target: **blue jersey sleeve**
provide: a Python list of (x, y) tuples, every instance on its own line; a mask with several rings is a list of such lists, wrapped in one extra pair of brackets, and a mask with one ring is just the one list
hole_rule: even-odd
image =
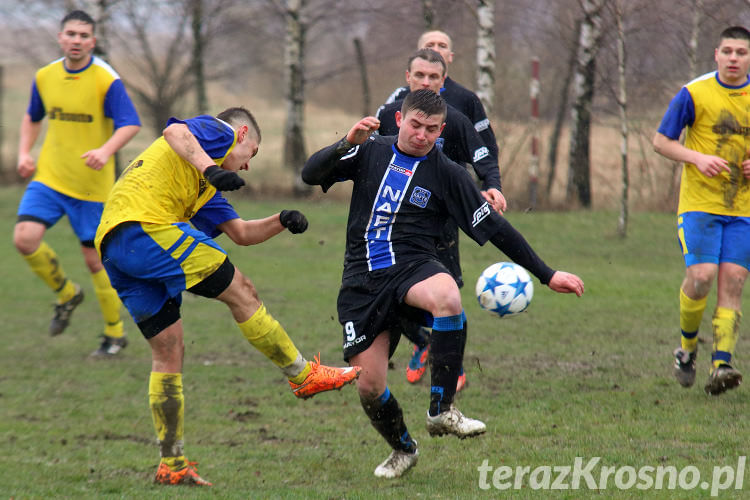
[(239, 218), (238, 214), (228, 201), (217, 191), (215, 195), (204, 205), (202, 206), (190, 220), (191, 224), (197, 229), (213, 239), (223, 233), (216, 227), (229, 220)]
[(114, 128), (117, 129), (124, 126), (133, 125), (141, 125), (139, 117), (134, 106), (125, 89), (124, 85), (120, 79), (115, 79), (111, 84), (106, 94), (104, 102), (104, 115), (113, 119)]
[(235, 132), (229, 124), (209, 115), (200, 115), (183, 121), (173, 117), (167, 121), (167, 126), (176, 123), (181, 123), (187, 125), (189, 130), (196, 138), (204, 151), (213, 159), (219, 159), (224, 157), (229, 151), (234, 142), (235, 136)]
[(692, 125), (695, 119), (695, 109), (693, 100), (691, 95), (686, 87), (683, 87), (671, 101), (658, 129), (659, 133), (674, 140), (678, 140), (683, 129), (687, 126)]
[(37, 88), (34, 80), (31, 87), (31, 94), (29, 104), (27, 111), (31, 118), (32, 122), (38, 122), (42, 120), (46, 114), (45, 107)]

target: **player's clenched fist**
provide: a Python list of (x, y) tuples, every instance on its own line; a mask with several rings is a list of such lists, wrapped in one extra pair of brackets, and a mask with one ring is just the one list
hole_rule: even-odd
[(221, 168), (216, 165), (212, 165), (205, 169), (204, 175), (210, 184), (220, 191), (229, 191), (236, 190), (245, 185), (245, 181), (235, 172), (228, 171)]
[(308, 222), (304, 214), (296, 210), (283, 210), (280, 214), (280, 223), (291, 232), (295, 234), (304, 232), (308, 226)]

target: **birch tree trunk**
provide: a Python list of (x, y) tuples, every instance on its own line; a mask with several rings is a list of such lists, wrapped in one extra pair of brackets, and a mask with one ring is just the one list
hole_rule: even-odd
[(362, 42), (360, 38), (356, 38), (353, 40), (357, 61), (357, 63), (360, 70), (360, 76), (362, 87), (362, 94), (363, 106), (362, 117), (368, 116), (371, 112), (371, 100), (366, 62)]
[(488, 117), (492, 115), (494, 104), (495, 62), (494, 15), (495, 9), (495, 0), (479, 0), (479, 4), (477, 8), (477, 88), (476, 93), (483, 105)]
[(618, 103), (621, 125), (621, 161), (622, 187), (620, 209), (617, 231), (619, 236), (623, 238), (627, 236), (627, 230), (629, 214), (628, 210), (629, 188), (628, 155), (628, 136), (629, 134), (627, 116), (626, 62), (626, 55), (624, 23), (624, 7), (621, 0), (615, 0), (615, 12), (617, 28), (617, 44), (619, 79), (619, 90)]
[(550, 138), (550, 142), (548, 156), (548, 166), (549, 166), (546, 189), (547, 193), (547, 198), (549, 198), (556, 173), (558, 146), (564, 120), (567, 112), (570, 87), (573, 77), (575, 71), (580, 40), (580, 34), (582, 23), (580, 19), (576, 24), (574, 31), (576, 35), (574, 46), (571, 49), (567, 70), (561, 87), (559, 104), (552, 132)]
[(191, 12), (191, 24), (193, 40), (192, 63), (194, 67), (194, 71), (196, 98), (196, 106), (198, 114), (206, 114), (208, 111), (208, 103), (206, 90), (205, 73), (205, 60), (204, 58), (205, 42), (203, 34), (203, 4), (204, 0), (191, 0), (190, 10)]
[(284, 144), (283, 161), (285, 166), (294, 172), (293, 191), (296, 196), (302, 196), (308, 194), (312, 188), (303, 183), (300, 173), (307, 158), (304, 140), (304, 57), (306, 24), (302, 14), (307, 0), (286, 0), (286, 24), (285, 53), (287, 114), (284, 132)]
[(601, 35), (601, 12), (605, 0), (583, 0), (582, 4), (584, 11), (580, 40), (580, 46), (574, 79), (574, 93), (575, 97), (571, 117), (571, 142), (569, 158), (569, 171), (566, 198), (568, 203), (572, 202), (575, 196), (582, 207), (591, 207), (591, 181), (589, 152), (590, 148), (591, 106), (593, 100), (596, 63), (596, 56)]
[(691, 37), (689, 43), (689, 69), (690, 73), (688, 79), (691, 80), (697, 76), (698, 42), (700, 31), (700, 27), (702, 20), (704, 9), (704, 4), (703, 0), (694, 0)]

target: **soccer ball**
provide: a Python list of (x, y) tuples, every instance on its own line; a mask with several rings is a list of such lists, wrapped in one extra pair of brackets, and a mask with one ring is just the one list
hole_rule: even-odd
[(519, 313), (527, 309), (533, 296), (533, 283), (528, 273), (523, 267), (511, 262), (500, 262), (491, 265), (484, 270), (477, 280), (476, 289), (476, 295), (481, 308), (502, 317)]

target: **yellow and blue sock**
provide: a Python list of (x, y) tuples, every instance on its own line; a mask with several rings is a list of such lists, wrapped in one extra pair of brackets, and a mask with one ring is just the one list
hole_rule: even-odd
[(61, 304), (70, 300), (76, 294), (75, 285), (67, 278), (57, 255), (55, 251), (43, 241), (42, 241), (38, 249), (29, 255), (23, 255), (23, 257), (30, 267), (33, 272), (47, 284), (50, 289), (57, 293), (57, 302)]
[(120, 338), (124, 335), (123, 322), (121, 316), (121, 302), (117, 293), (112, 286), (105, 270), (103, 269), (91, 275), (95, 291), (105, 323), (105, 335), (115, 338)]
[(309, 363), (304, 359), (282, 326), (267, 311), (265, 306), (261, 304), (260, 308), (247, 320), (238, 325), (244, 336), (251, 344), (273, 362), (276, 366), (280, 367), (289, 380), (297, 384), (302, 383), (310, 372), (311, 368)]
[(698, 332), (707, 302), (707, 298), (697, 299), (692, 299), (686, 295), (681, 287), (679, 301), (680, 307), (681, 348), (689, 353), (695, 351), (697, 347), (698, 337)]
[(184, 419), (184, 401), (182, 379), (181, 373), (169, 373), (151, 372), (149, 383), (149, 403), (151, 410), (153, 422), (157, 437), (162, 463), (166, 463), (174, 471), (180, 470), (188, 465), (183, 451)]
[(741, 312), (731, 309), (723, 307), (717, 307), (712, 320), (713, 334), (712, 368), (714, 369), (723, 364), (730, 364), (732, 357), (739, 335), (739, 327), (741, 316)]

